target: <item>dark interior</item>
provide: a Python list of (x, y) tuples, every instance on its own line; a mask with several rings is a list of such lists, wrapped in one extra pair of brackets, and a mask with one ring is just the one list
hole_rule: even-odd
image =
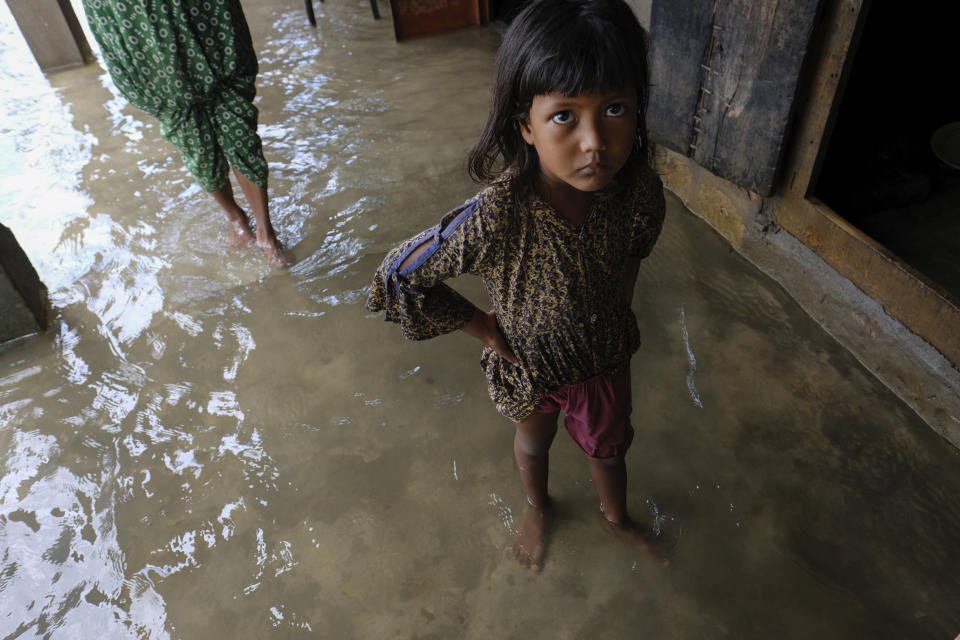
[(960, 3), (925, 3), (921, 6), (876, 1), (869, 6), (821, 171), (812, 193), (956, 301), (960, 299), (960, 169), (942, 161), (930, 149), (931, 136), (942, 126), (960, 120), (956, 65), (960, 34)]
[(497, 21), (509, 24), (517, 13), (525, 6), (529, 4), (530, 0), (492, 0), (491, 5), (491, 19)]

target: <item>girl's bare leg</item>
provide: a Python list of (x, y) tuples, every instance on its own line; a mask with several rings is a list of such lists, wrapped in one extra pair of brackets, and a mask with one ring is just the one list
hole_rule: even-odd
[(232, 185), (228, 180), (222, 188), (212, 194), (217, 203), (223, 208), (232, 226), (234, 233), (232, 244), (238, 247), (243, 247), (250, 246), (254, 241), (253, 234), (249, 226), (249, 222), (246, 213), (239, 207), (234, 198)]
[(623, 525), (628, 519), (626, 505), (626, 467), (624, 458), (622, 456), (613, 458), (589, 458), (591, 471), (601, 502), (601, 508), (606, 519), (614, 525)]
[(257, 185), (235, 168), (233, 168), (233, 172), (236, 177), (253, 212), (256, 222), (256, 244), (264, 250), (271, 261), (280, 266), (289, 266), (292, 260), (280, 244), (270, 221), (268, 207), (268, 195), (266, 189)]
[(536, 571), (541, 570), (546, 548), (546, 537), (550, 507), (550, 499), (547, 491), (549, 460), (549, 450), (557, 430), (557, 413), (547, 414), (536, 412), (517, 424), (514, 446), (515, 458), (527, 496), (527, 505), (512, 548), (513, 554), (519, 563)]
[(613, 531), (633, 545), (659, 558), (662, 564), (668, 564), (667, 560), (651, 546), (652, 532), (643, 528), (628, 516), (626, 504), (626, 482), (627, 478), (625, 460), (622, 455), (614, 458), (597, 458), (589, 457), (591, 473), (599, 495), (603, 514)]

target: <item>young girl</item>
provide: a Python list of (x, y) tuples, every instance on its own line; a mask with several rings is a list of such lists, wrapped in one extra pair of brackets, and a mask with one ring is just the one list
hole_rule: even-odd
[[(627, 515), (625, 454), (632, 441), (630, 359), (641, 343), (631, 300), (640, 261), (650, 253), (663, 225), (664, 201), (661, 181), (649, 166), (645, 121), (648, 86), (645, 32), (624, 0), (536, 0), (514, 19), (499, 50), (489, 119), (469, 158), (471, 175), (488, 185), (465, 204), (445, 214), (438, 225), (415, 236), (389, 253), (376, 274), (366, 307), (386, 311), (386, 320), (398, 322), (405, 337), (418, 340), (461, 329), (485, 344), (481, 360), (492, 399), (500, 413), (516, 423), (514, 453), (529, 503), (512, 550), (520, 563), (537, 571), (542, 565), (551, 503), (547, 489), (549, 449), (556, 433), (559, 412), (564, 412), (566, 429), (587, 456), (606, 520), (614, 530), (645, 547), (643, 532)], [(463, 272), (479, 275), (494, 306), (486, 313), (442, 282)]]

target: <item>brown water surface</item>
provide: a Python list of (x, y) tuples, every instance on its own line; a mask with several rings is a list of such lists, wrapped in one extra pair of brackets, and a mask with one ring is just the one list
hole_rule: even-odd
[[(512, 429), (487, 399), (477, 343), (461, 334), (415, 344), (362, 307), (372, 273), (389, 247), (431, 223), (477, 190), (464, 173), (464, 155), (482, 126), (499, 30), (482, 28), (395, 44), (389, 17), (373, 22), (366, 2), (317, 2), (318, 28), (308, 27), (301, 3), (264, 0), (245, 4), (261, 62), (258, 97), (276, 228), (299, 260), (290, 271), (271, 269), (258, 253), (227, 249), (228, 227), (212, 199), (197, 188), (153, 121), (124, 103), (99, 65), (43, 77), (0, 4), (0, 222), (12, 228), (47, 284), (57, 311), (51, 331), (0, 350), (0, 637), (5, 638), (710, 638), (952, 638), (960, 633), (959, 456), (799, 309), (779, 286), (755, 270), (671, 196), (663, 238), (642, 268), (634, 305), (645, 343), (633, 363), (636, 439), (628, 458), (631, 511), (676, 547), (666, 570), (605, 532), (584, 457), (564, 435), (554, 445), (551, 487), (560, 509), (543, 574), (525, 572), (506, 557), (524, 500), (512, 457)], [(462, 289), (482, 301), (476, 281)]]

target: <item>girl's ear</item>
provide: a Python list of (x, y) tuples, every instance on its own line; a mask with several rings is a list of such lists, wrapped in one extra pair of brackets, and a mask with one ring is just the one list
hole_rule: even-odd
[(529, 124), (529, 115), (527, 117), (516, 121), (521, 134), (525, 142), (530, 145), (534, 145), (534, 138), (532, 129)]

